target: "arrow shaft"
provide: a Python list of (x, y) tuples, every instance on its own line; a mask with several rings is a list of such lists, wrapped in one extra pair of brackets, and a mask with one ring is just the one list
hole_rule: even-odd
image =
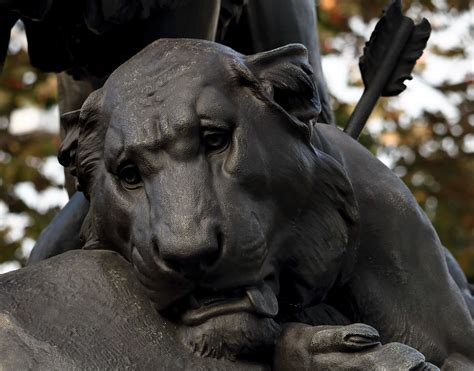
[(396, 66), (400, 56), (414, 29), (414, 24), (411, 19), (404, 17), (401, 22), (400, 27), (392, 41), (392, 46), (390, 46), (387, 52), (382, 60), (373, 80), (369, 86), (365, 88), (362, 96), (355, 108), (344, 131), (354, 139), (358, 138), (362, 130), (374, 108), (393, 72)]

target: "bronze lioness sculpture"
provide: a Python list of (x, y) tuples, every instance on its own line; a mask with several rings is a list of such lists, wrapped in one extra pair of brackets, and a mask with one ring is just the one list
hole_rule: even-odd
[[(382, 342), (399, 342), (419, 350), (431, 362), (439, 366), (453, 362), (469, 367), (474, 361), (474, 325), (460, 291), (448, 273), (444, 251), (431, 224), (403, 183), (368, 151), (337, 128), (316, 123), (320, 109), (304, 47), (296, 44), (247, 57), (221, 45), (197, 40), (158, 40), (113, 72), (104, 87), (93, 93), (81, 109), (79, 131), (67, 134), (78, 138), (62, 148), (61, 160), (72, 166), (82, 190), (91, 203), (82, 232), (88, 249), (114, 249), (132, 263), (157, 311), (181, 326), (182, 341), (198, 355), (229, 358), (254, 355), (257, 350), (266, 350), (275, 343), (281, 326), (295, 321), (309, 325), (347, 325), (359, 321), (378, 329)], [(319, 326), (295, 332), (318, 349)], [(368, 344), (377, 336), (371, 333), (355, 337), (354, 343)], [(293, 346), (291, 338), (282, 338), (277, 347)]]

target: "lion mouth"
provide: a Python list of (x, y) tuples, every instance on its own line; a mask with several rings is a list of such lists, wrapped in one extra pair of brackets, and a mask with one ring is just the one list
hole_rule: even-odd
[(270, 285), (265, 282), (260, 285), (218, 292), (214, 292), (207, 290), (198, 290), (188, 297), (188, 308), (182, 312), (181, 319), (184, 325), (195, 326), (201, 324), (214, 317), (233, 313), (244, 312), (253, 313), (259, 316), (271, 318), (275, 317), (278, 313), (278, 302), (275, 294)]

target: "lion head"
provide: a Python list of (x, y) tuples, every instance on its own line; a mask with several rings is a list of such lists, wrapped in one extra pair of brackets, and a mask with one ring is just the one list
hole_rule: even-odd
[(202, 40), (170, 40), (156, 41), (116, 70), (101, 89), (91, 94), (81, 110), (76, 141), (62, 150), (62, 158), (73, 164), (80, 188), (90, 201), (90, 211), (82, 229), (87, 248), (104, 248), (117, 250), (131, 262), (158, 311), (182, 325), (184, 341), (196, 352), (202, 355), (233, 357), (273, 345), (281, 318), (291, 318), (291, 311), (323, 300), (330, 290), (344, 283), (349, 274), (356, 248), (355, 224), (357, 220), (357, 209), (351, 186), (341, 166), (311, 144), (312, 127), (320, 111), (305, 48), (300, 45), (293, 45), (250, 56), (244, 56), (224, 46)]

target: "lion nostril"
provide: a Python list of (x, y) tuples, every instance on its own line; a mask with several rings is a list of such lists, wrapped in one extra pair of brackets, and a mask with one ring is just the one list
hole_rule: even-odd
[(178, 261), (171, 255), (167, 254), (163, 249), (159, 247), (158, 239), (157, 239), (155, 235), (152, 240), (154, 252), (153, 255), (162, 262), (171, 270), (181, 273), (181, 268)]
[(222, 254), (223, 246), (223, 237), (221, 233), (217, 233), (216, 236), (216, 244), (215, 248), (211, 249), (208, 253), (202, 256), (200, 260), (200, 267), (202, 271), (207, 271), (211, 269), (217, 262), (220, 258)]
[(161, 258), (168, 267), (169, 268), (174, 271), (180, 273), (185, 273), (183, 272), (182, 272), (182, 268), (180, 264), (178, 262), (171, 259), (169, 259)]
[(222, 234), (216, 233), (215, 238), (212, 242), (200, 245), (186, 246), (170, 244), (167, 245), (161, 244), (161, 248), (157, 249), (161, 260), (171, 269), (176, 272), (181, 273), (193, 279), (200, 277), (211, 269), (216, 265), (222, 254), (223, 238)]

